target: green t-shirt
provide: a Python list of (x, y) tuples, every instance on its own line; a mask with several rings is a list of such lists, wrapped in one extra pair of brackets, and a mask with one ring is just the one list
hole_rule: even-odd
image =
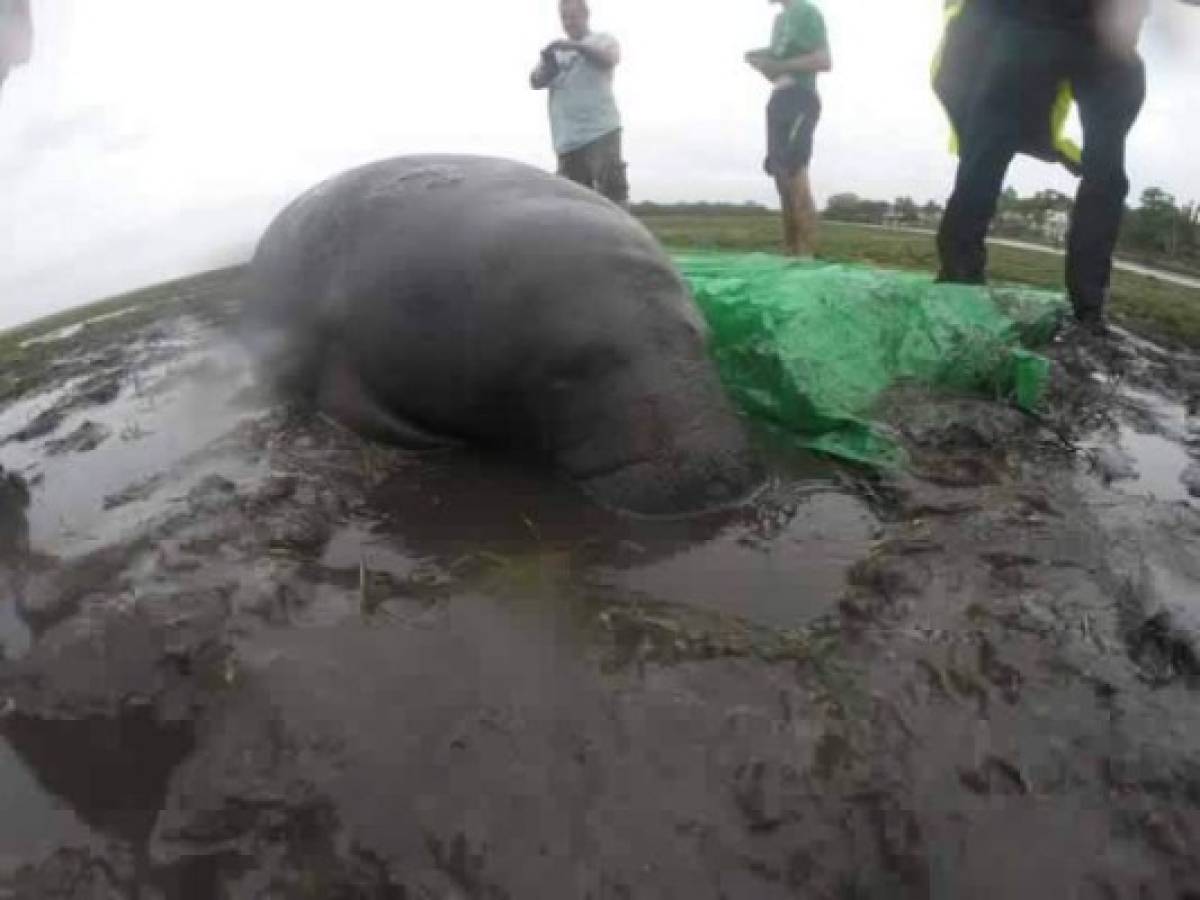
[[(771, 56), (778, 60), (784, 60), (818, 51), (828, 45), (825, 21), (819, 9), (807, 0), (793, 0), (778, 16), (774, 24), (770, 48)], [(791, 76), (796, 84), (815, 89), (817, 77), (816, 73), (796, 73)]]

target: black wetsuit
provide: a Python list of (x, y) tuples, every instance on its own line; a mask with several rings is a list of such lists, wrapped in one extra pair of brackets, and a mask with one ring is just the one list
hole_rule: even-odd
[(1084, 133), (1081, 176), (1068, 243), (1067, 286), (1078, 320), (1097, 324), (1101, 319), (1111, 276), (1112, 260), (1129, 185), (1125, 169), (1125, 142), (1145, 98), (1145, 71), (1137, 55), (1116, 55), (1100, 38), (1100, 13), (1103, 0), (966, 0), (979, 5), (971, 12), (988, 17), (988, 38), (975, 61), (971, 79), (977, 84), (960, 128), (960, 166), (938, 237), (942, 280), (982, 284), (986, 266), (985, 240), (1009, 164), (1028, 133), (1031, 116), (1048, 119), (1062, 81), (1069, 81), (1078, 105)]

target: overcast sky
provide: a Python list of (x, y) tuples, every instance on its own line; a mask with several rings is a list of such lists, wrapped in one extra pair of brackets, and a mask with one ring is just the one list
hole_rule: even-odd
[[(558, 34), (555, 0), (337, 0), (34, 0), (37, 34), (34, 62), (12, 73), (0, 99), (0, 328), (125, 289), (244, 258), (273, 213), (303, 187), (349, 166), (385, 156), (424, 152), (468, 152), (508, 156), (551, 168), (544, 96), (526, 87), (539, 48)], [(593, 27), (616, 34), (625, 49), (618, 80), (634, 200), (775, 200), (760, 167), (766, 83), (741, 62), (742, 51), (766, 43), (774, 10), (763, 0), (593, 0)], [(822, 83), (826, 106), (813, 172), (818, 192), (943, 200), (953, 172), (944, 120), (927, 87), (930, 56), (938, 36), (941, 0), (824, 0), (836, 68)], [(1143, 42), (1152, 73), (1152, 96), (1131, 143), (1134, 190), (1156, 183), (1185, 198), (1200, 198), (1200, 11), (1160, 0), (1155, 23)], [(1023, 161), (1010, 178), (1023, 193), (1051, 185), (1069, 191), (1072, 183), (1051, 167)]]

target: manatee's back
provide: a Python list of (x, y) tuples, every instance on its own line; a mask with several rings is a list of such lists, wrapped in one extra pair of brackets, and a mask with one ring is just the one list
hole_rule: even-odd
[(387, 160), (347, 172), (309, 191), (281, 213), (265, 234), (256, 253), (246, 320), (251, 344), (276, 381), (293, 390), (309, 388), (330, 350), (352, 357), (358, 373), (379, 396), (404, 399), (403, 413), (427, 428), (478, 438), (510, 426), (487, 421), (500, 407), (512, 411), (511, 397), (498, 398), (500, 392), (518, 393), (542, 376), (552, 356), (619, 334), (638, 334), (637, 318), (644, 313), (631, 292), (615, 289), (620, 279), (674, 278), (673, 272), (653, 240), (628, 215), (588, 190), (528, 166), (504, 160), (456, 156), (421, 156)]
[[(382, 329), (402, 344), (406, 338), (396, 328), (410, 305), (438, 283), (467, 276), (461, 261), (472, 258), (461, 223), (488, 214), (488, 205), (476, 200), (473, 211), (464, 210), (482, 182), (494, 193), (497, 171), (505, 172), (509, 181), (528, 181), (535, 170), (506, 161), (467, 157), (402, 157), (360, 167), (325, 181), (303, 194), (276, 217), (260, 240), (251, 266), (242, 332), (256, 359), (280, 386), (293, 391), (306, 390), (331, 344), (355, 340), (355, 332), (368, 337)], [(431, 309), (415, 311), (427, 327), (432, 325)]]
[(345, 176), (338, 176), (311, 189), (288, 206), (274, 219), (260, 240), (251, 263), (241, 325), (242, 337), (266, 377), (287, 393), (306, 394), (313, 391), (324, 353), (324, 340), (330, 324), (324, 308), (338, 260), (344, 256), (343, 234), (335, 225)]

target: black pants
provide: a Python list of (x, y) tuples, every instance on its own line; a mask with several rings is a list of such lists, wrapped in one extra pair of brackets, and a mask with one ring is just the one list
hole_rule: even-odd
[(1110, 284), (1113, 255), (1129, 186), (1125, 168), (1125, 141), (1145, 98), (1145, 71), (1140, 59), (1115, 57), (1088, 37), (1053, 27), (1002, 19), (996, 22), (995, 38), (985, 59), (980, 60), (980, 90), (960, 136), (960, 161), (955, 185), (938, 236), (942, 280), (982, 284), (986, 268), (986, 237), (1009, 164), (1016, 153), (1031, 115), (1048, 117), (1061, 82), (1070, 81), (1080, 112), (1084, 135), (1081, 181), (1077, 194), (1068, 241), (1067, 288), (1079, 320), (1099, 321)]
[(801, 170), (808, 168), (813, 154), (815, 131), (821, 115), (821, 102), (818, 94), (810, 88), (795, 86), (776, 90), (772, 94), (767, 107), (767, 154), (764, 164), (766, 173), (776, 179), (790, 180)]

